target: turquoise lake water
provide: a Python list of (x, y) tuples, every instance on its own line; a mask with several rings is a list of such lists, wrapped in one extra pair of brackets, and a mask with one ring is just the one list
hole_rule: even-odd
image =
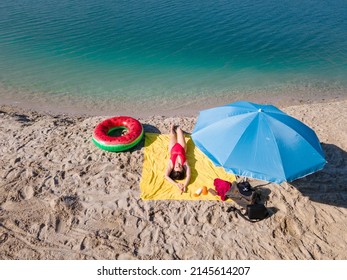
[(166, 110), (185, 107), (172, 105), (179, 100), (190, 100), (186, 106), (194, 106), (199, 99), (202, 107), (213, 100), (232, 101), (246, 96), (291, 94), (298, 91), (303, 98), (307, 92), (313, 96), (335, 95), (339, 92), (346, 93), (347, 83), (347, 1), (333, 1), (297, 0), (285, 1), (265, 0), (261, 1), (241, 0), (194, 0), (190, 1), (132, 0), (0, 0), (0, 86), (4, 96), (18, 100), (38, 100), (55, 106), (61, 100), (74, 106), (83, 106), (84, 102), (89, 102), (89, 107), (106, 107), (113, 102), (114, 108), (131, 104), (152, 110), (151, 104), (157, 104)]

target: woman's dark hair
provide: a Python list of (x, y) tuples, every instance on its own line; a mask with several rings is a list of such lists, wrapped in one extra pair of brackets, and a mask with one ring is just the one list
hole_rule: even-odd
[(176, 180), (181, 180), (185, 178), (185, 172), (186, 174), (184, 167), (182, 171), (178, 171), (172, 170), (169, 176), (171, 179)]

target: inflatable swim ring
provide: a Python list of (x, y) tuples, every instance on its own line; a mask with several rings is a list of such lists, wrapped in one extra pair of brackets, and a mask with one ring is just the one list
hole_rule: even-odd
[(120, 116), (107, 119), (98, 124), (95, 128), (92, 139), (95, 145), (101, 149), (108, 151), (117, 152), (124, 151), (129, 149), (137, 144), (142, 138), (144, 134), (144, 130), (140, 122), (133, 118), (126, 116)]

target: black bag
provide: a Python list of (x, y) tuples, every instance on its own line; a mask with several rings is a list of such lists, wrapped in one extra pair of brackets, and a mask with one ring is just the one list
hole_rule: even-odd
[(246, 212), (247, 215), (249, 219), (254, 220), (261, 220), (266, 218), (269, 214), (267, 208), (262, 204), (250, 204), (252, 205), (247, 205)]
[(230, 198), (236, 203), (240, 206), (246, 210), (245, 215), (241, 210), (231, 206), (227, 211), (228, 212), (234, 211), (238, 213), (241, 217), (250, 222), (256, 222), (268, 218), (269, 214), (268, 210), (264, 204), (257, 203), (260, 198), (260, 194), (252, 187), (248, 181), (238, 183), (232, 182), (230, 190), (226, 193), (226, 197)]
[(227, 209), (227, 212), (232, 212), (232, 211), (237, 213), (244, 219), (250, 222), (254, 223), (262, 220), (268, 217), (269, 215), (268, 209), (267, 209), (265, 205), (261, 204), (252, 204), (247, 206), (245, 214), (241, 212), (241, 210), (236, 208), (232, 206)]

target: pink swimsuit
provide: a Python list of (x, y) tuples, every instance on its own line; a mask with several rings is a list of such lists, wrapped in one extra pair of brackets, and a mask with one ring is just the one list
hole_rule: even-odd
[(182, 165), (186, 162), (185, 149), (178, 143), (176, 143), (172, 148), (170, 152), (171, 155), (170, 158), (172, 162), (173, 166), (175, 166), (175, 163), (178, 155), (180, 157)]

